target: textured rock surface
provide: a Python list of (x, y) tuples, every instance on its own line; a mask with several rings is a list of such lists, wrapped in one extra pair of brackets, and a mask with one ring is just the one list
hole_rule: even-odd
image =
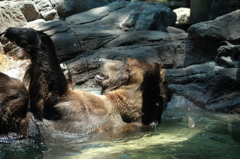
[(212, 43), (226, 40), (229, 41), (235, 41), (240, 39), (240, 28), (238, 27), (240, 19), (240, 9), (236, 11), (232, 12), (223, 16), (219, 17), (214, 20), (205, 22), (198, 23), (194, 25), (189, 28), (189, 37), (195, 41), (200, 44), (209, 45), (209, 42)]
[(31, 1), (21, 1), (16, 4), (18, 6), (25, 17), (26, 20), (28, 21), (32, 21), (37, 19), (40, 18), (40, 14), (36, 6), (35, 7), (35, 3)]
[(186, 98), (194, 104), (204, 109), (211, 110), (211, 111), (216, 110), (225, 112), (234, 111), (237, 109), (240, 101), (240, 83), (239, 79), (238, 68), (225, 68), (220, 66), (214, 62), (207, 62), (207, 63), (196, 65), (192, 65), (188, 67), (184, 68), (175, 69), (167, 70), (165, 72), (167, 80), (172, 91), (178, 95), (184, 96)]
[(165, 31), (166, 27), (169, 26), (174, 25), (176, 20), (176, 15), (170, 8), (164, 7), (160, 4), (156, 3), (143, 3), (145, 4), (139, 3), (142, 4), (141, 7), (136, 8), (130, 12), (130, 13), (126, 19), (121, 23), (119, 27), (124, 30), (158, 30)]
[[(141, 32), (125, 32), (119, 28), (120, 23), (124, 21), (128, 17), (132, 10), (137, 8), (141, 8), (143, 5), (148, 6), (142, 2), (130, 2), (121, 1), (112, 3), (107, 6), (89, 10), (89, 11), (77, 14), (67, 17), (65, 21), (59, 20), (48, 22), (40, 21), (36, 21), (36, 25), (32, 22), (25, 26), (27, 27), (31, 27), (35, 29), (44, 31), (46, 33), (51, 36), (54, 42), (60, 61), (65, 61), (82, 54), (82, 53), (101, 48), (111, 48), (113, 47), (134, 45), (136, 43), (138, 46), (143, 44), (144, 42), (147, 47), (148, 44), (155, 43), (156, 47), (153, 49), (159, 50), (164, 43), (167, 42), (170, 48), (165, 48), (171, 51), (172, 39), (166, 33), (158, 32), (154, 32), (138, 30)], [(170, 15), (175, 15), (171, 20), (172, 22), (177, 17), (171, 10)], [(147, 7), (149, 12), (153, 9)], [(166, 36), (168, 39), (164, 40)], [(157, 45), (161, 45), (158, 48)], [(152, 48), (154, 46), (148, 46)], [(163, 8), (167, 7), (161, 6)], [(148, 5), (152, 5), (151, 3)]]
[(1, 20), (0, 27), (0, 33), (4, 32), (8, 27), (13, 27), (11, 26), (20, 27), (26, 24), (27, 22), (19, 7), (17, 7), (15, 2), (8, 2), (2, 1), (4, 2), (0, 2), (0, 22)]
[(92, 1), (86, 0), (67, 0), (69, 1), (63, 0), (50, 0), (50, 1), (55, 7), (58, 12), (59, 15), (64, 18), (70, 16), (70, 15), (78, 13), (89, 10), (93, 8), (100, 7), (108, 4), (115, 1), (116, 0), (96, 0)]
[(58, 19), (59, 17), (57, 13), (57, 11), (54, 7), (49, 0), (31, 0), (34, 2), (40, 13), (43, 18), (43, 19), (47, 20), (51, 20)]

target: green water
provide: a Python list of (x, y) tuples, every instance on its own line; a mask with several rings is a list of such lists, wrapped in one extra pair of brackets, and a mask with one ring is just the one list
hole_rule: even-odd
[(75, 134), (56, 134), (55, 138), (46, 138), (44, 143), (37, 143), (31, 140), (24, 140), (0, 144), (0, 158), (13, 159), (17, 158), (30, 159), (36, 158), (57, 159), (61, 158), (72, 159), (240, 159), (240, 116), (209, 112), (193, 107), (180, 108), (176, 107), (170, 107), (165, 111), (161, 125), (157, 126), (154, 131), (138, 133), (127, 138), (119, 139), (108, 141), (101, 141), (89, 142), (87, 136), (79, 136)]
[[(196, 109), (191, 111), (184, 109), (176, 109), (171, 109), (166, 111), (161, 125), (157, 127), (154, 131), (140, 134), (134, 137), (128, 138), (113, 142), (101, 142), (106, 146), (98, 147), (89, 147), (82, 150), (80, 154), (77, 154), (67, 158), (73, 159), (82, 158), (100, 158), (109, 159), (113, 158), (120, 159), (177, 159), (222, 159), (228, 159), (240, 158), (240, 133), (239, 129), (240, 123), (240, 118), (236, 115), (228, 115), (212, 113)], [(189, 126), (191, 126), (193, 121), (195, 122), (195, 127), (191, 128)], [(189, 120), (189, 117), (194, 120)]]

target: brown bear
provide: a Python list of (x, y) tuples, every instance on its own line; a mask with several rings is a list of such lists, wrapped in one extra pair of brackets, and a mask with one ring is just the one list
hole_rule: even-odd
[(143, 127), (147, 127), (153, 123), (159, 123), (166, 104), (164, 80), (163, 72), (160, 68), (159, 64), (154, 64), (150, 65), (142, 61), (128, 58), (122, 61), (110, 60), (102, 60), (101, 73), (97, 76), (104, 88), (102, 96), (79, 90), (73, 90), (68, 87), (68, 83), (59, 65), (54, 46), (51, 38), (42, 32), (27, 28), (8, 28), (4, 36), (24, 49), (31, 57), (31, 63), (27, 71), (24, 79), (28, 86), (30, 97), (30, 110), (38, 120), (43, 121), (48, 126), (55, 130), (73, 133), (89, 134), (94, 133), (105, 134), (108, 136), (114, 136), (122, 133), (126, 131), (138, 130)]
[(18, 137), (23, 135), (26, 136), (34, 136), (38, 134), (39, 132), (34, 120), (33, 114), (28, 111), (28, 107), (29, 95), (27, 90), (21, 81), (17, 79), (9, 77), (9, 76), (5, 74), (0, 72), (0, 129), (0, 133), (2, 137), (5, 135), (9, 137)]
[[(164, 74), (160, 67), (157, 63), (150, 65), (145, 62), (135, 59), (127, 58), (122, 61), (101, 59), (102, 63), (100, 70), (100, 74), (96, 76), (98, 80), (102, 87), (102, 94), (108, 95), (112, 92), (116, 93), (117, 89), (119, 93), (123, 93), (123, 102), (129, 105), (124, 108), (119, 108), (123, 121), (129, 123), (141, 119), (143, 124), (147, 125), (154, 121), (160, 123), (162, 113), (166, 106), (166, 104), (170, 98), (169, 90), (164, 80)], [(140, 90), (139, 94), (135, 94), (139, 92)]]

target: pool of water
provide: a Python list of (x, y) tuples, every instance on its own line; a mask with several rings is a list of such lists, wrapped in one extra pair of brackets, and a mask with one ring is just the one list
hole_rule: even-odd
[(89, 141), (89, 136), (83, 136), (76, 134), (65, 134), (61, 133), (57, 134), (51, 134), (51, 137), (45, 137), (45, 142), (39, 142), (28, 139), (29, 140), (18, 140), (14, 141), (6, 139), (1, 141), (0, 146), (0, 158), (13, 159), (17, 158), (30, 159), (36, 158), (57, 159), (61, 158), (72, 159), (194, 159), (240, 159), (240, 116), (238, 115), (225, 114), (209, 112), (193, 107), (169, 107), (164, 113), (162, 123), (153, 130), (148, 132), (140, 132), (125, 138), (110, 140), (112, 141)]

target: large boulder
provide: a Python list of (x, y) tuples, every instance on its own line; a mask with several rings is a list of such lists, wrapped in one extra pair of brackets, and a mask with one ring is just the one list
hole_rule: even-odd
[(240, 18), (240, 10), (238, 10), (219, 17), (213, 20), (205, 22), (198, 23), (194, 25), (192, 25), (189, 29), (189, 36), (192, 40), (196, 42), (197, 45), (200, 45), (204, 47), (208, 47), (210, 44), (219, 42), (227, 40), (228, 41), (236, 41), (240, 39), (240, 33), (239, 35), (240, 30), (239, 26)]
[(165, 31), (166, 27), (174, 25), (176, 20), (176, 13), (174, 12), (169, 8), (165, 7), (158, 3), (145, 3), (140, 7), (136, 8), (130, 12), (127, 18), (121, 23), (119, 27), (124, 30), (158, 30)]
[[(239, 33), (239, 28), (237, 27), (239, 24), (240, 11), (238, 10), (231, 13), (224, 15), (213, 20), (195, 24), (189, 28), (189, 38), (193, 45), (195, 50), (212, 50), (208, 53), (204, 53), (213, 57), (203, 63), (203, 61), (196, 65), (192, 65), (184, 68), (165, 70), (167, 80), (170, 84), (169, 86), (176, 96), (179, 96), (193, 105), (196, 105), (204, 109), (211, 110), (215, 110), (225, 112), (240, 112), (240, 75), (239, 64), (240, 46), (238, 43), (240, 38)], [(196, 51), (194, 51), (196, 55)]]
[(180, 96), (184, 99), (190, 101), (192, 105), (195, 105), (207, 110), (212, 111), (231, 112), (231, 113), (235, 112), (239, 113), (240, 91), (240, 77), (238, 68), (225, 68), (220, 66), (215, 62), (208, 62), (203, 64), (193, 65), (185, 68), (173, 69), (166, 70), (165, 73), (166, 79), (169, 85), (169, 88), (173, 91), (175, 95)]

